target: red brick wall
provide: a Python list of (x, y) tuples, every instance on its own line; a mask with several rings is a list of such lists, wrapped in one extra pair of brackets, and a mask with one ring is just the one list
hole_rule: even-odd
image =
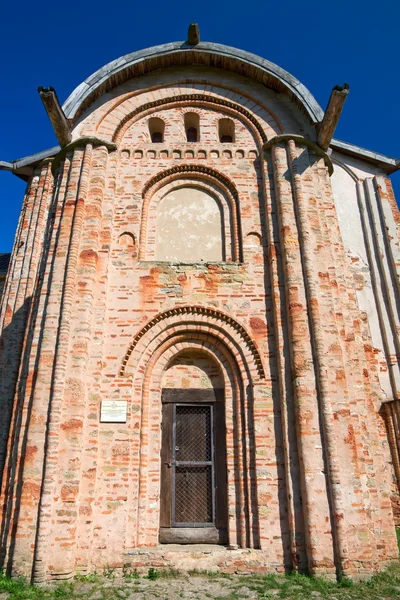
[[(370, 373), (365, 347), (369, 334), (362, 324), (335, 211), (328, 172), (329, 158), (301, 135), (309, 129), (302, 114), (259, 85), (226, 73), (218, 80), (214, 71), (202, 71), (203, 78), (195, 83), (183, 72), (167, 72), (123, 85), (88, 110), (74, 131), (75, 146), (65, 150), (53, 181), (47, 164), (30, 183), (17, 240), (30, 239), (19, 255), (15, 248), (11, 266), (20, 273), (5, 289), (5, 329), (16, 319), (26, 297), (33, 298), (17, 327), (20, 343), (14, 354), (9, 340), (2, 354), (3, 365), (12, 356), (13, 366), (5, 381), (4, 396), (13, 408), (3, 492), (7, 518), (5, 553), (14, 574), (34, 572), (35, 581), (112, 566), (121, 567), (135, 548), (148, 547), (146, 559), (137, 559), (137, 566), (171, 565), (175, 559), (157, 554), (160, 495), (161, 389), (170, 376), (167, 370), (178, 355), (200, 354), (202, 361), (217, 365), (226, 398), (229, 540), (233, 550), (211, 560), (211, 567), (224, 570), (301, 568), (333, 577), (337, 568), (349, 575), (369, 573), (397, 556), (390, 499), (391, 481), (388, 449), (376, 411), (380, 392), (377, 377)], [(155, 208), (165, 192), (182, 185), (196, 185), (213, 191), (224, 210), (226, 244), (231, 246), (230, 261), (200, 264), (149, 262), (155, 235)], [(101, 400), (127, 400), (127, 423), (100, 423)], [(200, 117), (200, 142), (185, 142), (184, 111), (195, 111)], [(222, 145), (218, 139), (218, 118), (229, 116), (235, 123), (235, 143)], [(150, 116), (165, 119), (164, 143), (150, 143), (147, 122)]]

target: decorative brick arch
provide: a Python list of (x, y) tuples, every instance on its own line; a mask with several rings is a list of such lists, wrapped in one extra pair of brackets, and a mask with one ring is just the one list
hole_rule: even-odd
[(194, 183), (198, 182), (200, 186), (202, 182), (206, 183), (215, 187), (218, 192), (225, 198), (230, 208), (232, 252), (232, 257), (233, 261), (243, 261), (241, 242), (241, 235), (239, 201), (239, 196), (236, 188), (232, 181), (218, 171), (205, 165), (193, 164), (176, 165), (169, 169), (159, 172), (146, 183), (143, 188), (143, 198), (141, 218), (139, 250), (139, 259), (145, 260), (145, 249), (147, 242), (147, 227), (149, 215), (149, 209), (151, 201), (155, 194), (163, 187), (175, 181), (179, 181), (183, 178), (192, 180)]
[(240, 120), (252, 134), (255, 138), (259, 147), (263, 144), (267, 142), (267, 136), (263, 128), (259, 122), (251, 112), (239, 104), (227, 100), (223, 98), (202, 94), (184, 94), (176, 97), (170, 96), (149, 102), (137, 107), (122, 119), (116, 129), (112, 137), (112, 141), (118, 145), (121, 141), (125, 133), (132, 124), (138, 120), (162, 108), (187, 107), (194, 107), (218, 109), (222, 112)]
[(221, 188), (207, 179), (197, 177), (195, 173), (189, 173), (186, 178), (184, 173), (168, 177), (150, 191), (148, 200), (142, 203), (142, 211), (139, 252), (139, 260), (155, 260), (157, 233), (157, 216), (160, 204), (166, 196), (181, 189), (188, 191), (192, 189), (202, 192), (212, 199), (218, 207), (221, 229), (220, 233), (222, 256), (218, 259), (227, 262), (238, 262), (242, 256), (241, 246), (237, 224), (238, 220), (237, 213), (237, 205), (232, 197)]
[(159, 313), (148, 322), (135, 336), (126, 352), (121, 364), (119, 375), (123, 376), (127, 374), (127, 366), (129, 362), (137, 363), (152, 340), (159, 336), (161, 332), (170, 332), (179, 330), (190, 331), (197, 331), (206, 330), (225, 343), (229, 342), (232, 352), (237, 358), (238, 364), (246, 366), (250, 381), (266, 378), (260, 354), (254, 342), (244, 327), (233, 318), (218, 310), (209, 307), (195, 306), (181, 306)]
[[(228, 454), (227, 463), (230, 476), (228, 483), (228, 500), (230, 508), (229, 535), (231, 543), (244, 547), (258, 547), (258, 513), (256, 506), (257, 483), (255, 477), (255, 454), (254, 423), (252, 415), (253, 393), (244, 365), (239, 363), (234, 354), (235, 350), (227, 337), (225, 342), (210, 331), (201, 331), (186, 327), (169, 334), (166, 330), (156, 336), (137, 366), (134, 389), (134, 393), (141, 396), (140, 456), (138, 481), (137, 516), (135, 520), (139, 525), (137, 531), (131, 533), (135, 545), (142, 546), (157, 543), (157, 538), (159, 487), (160, 425), (161, 384), (163, 373), (173, 359), (183, 351), (197, 350), (207, 355), (218, 364), (224, 377), (226, 394), (225, 398)], [(240, 478), (239, 473), (245, 474)]]
[[(210, 79), (194, 79), (190, 77), (182, 79), (174, 79), (163, 85), (157, 84), (148, 86), (116, 96), (107, 104), (107, 108), (95, 127), (96, 135), (112, 137), (115, 133), (120, 124), (120, 120), (135, 111), (138, 107), (140, 100), (146, 105), (154, 100), (154, 92), (161, 93), (168, 98), (180, 97), (185, 92), (185, 96), (189, 95), (198, 94), (199, 85), (203, 90), (205, 83), (208, 87), (207, 92), (202, 92), (202, 96), (205, 101), (209, 98), (215, 98), (219, 101), (226, 101), (235, 105), (233, 110), (229, 106), (219, 109), (228, 115), (231, 110), (235, 112), (235, 116), (248, 125), (249, 129), (253, 127), (253, 133), (259, 134), (244, 114), (240, 115), (235, 108), (241, 106), (255, 117), (263, 130), (267, 133), (267, 137), (272, 137), (284, 132), (285, 128), (280, 118), (270, 105), (267, 105), (254, 97), (250, 90), (246, 93), (244, 89)], [(251, 109), (245, 108), (250, 101), (252, 105)], [(214, 105), (204, 108), (215, 110)], [(140, 120), (141, 116), (135, 117), (135, 121)], [(157, 111), (157, 106), (149, 112)], [(198, 103), (195, 108), (201, 108)], [(194, 108), (189, 104), (188, 108)], [(119, 116), (115, 119), (117, 112)]]
[(230, 179), (215, 169), (199, 164), (188, 165), (178, 165), (166, 170), (159, 172), (146, 183), (143, 188), (143, 195), (145, 198), (151, 188), (165, 179), (172, 177), (175, 175), (194, 173), (202, 175), (206, 178), (211, 178), (222, 184), (223, 188), (229, 191), (236, 201), (238, 200), (238, 193), (236, 187)]

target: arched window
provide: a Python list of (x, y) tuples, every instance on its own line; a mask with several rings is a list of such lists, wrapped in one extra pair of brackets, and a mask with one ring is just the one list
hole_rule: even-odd
[(151, 137), (153, 143), (162, 143), (163, 141), (163, 136), (161, 132), (160, 131), (156, 131), (155, 133), (154, 131)]
[(191, 127), (187, 129), (187, 141), (190, 142), (197, 142), (198, 140), (198, 133), (196, 128), (192, 127)]
[(200, 138), (199, 131), (199, 115), (196, 113), (185, 113), (184, 120), (186, 135), (187, 142), (198, 142)]
[(223, 118), (219, 120), (219, 139), (221, 143), (231, 143), (235, 142), (235, 126), (233, 120), (227, 118)]
[(164, 140), (164, 136), (165, 124), (163, 120), (157, 117), (152, 117), (154, 118), (150, 118), (148, 123), (150, 136), (152, 143), (162, 143)]

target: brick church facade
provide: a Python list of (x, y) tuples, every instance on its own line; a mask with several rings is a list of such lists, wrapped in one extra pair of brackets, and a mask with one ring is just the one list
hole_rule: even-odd
[(399, 161), (332, 138), (348, 89), (334, 87), (325, 114), (307, 89), (289, 73), (257, 56), (222, 45), (199, 42), (197, 28), (191, 26), (187, 43), (172, 43), (129, 54), (103, 67), (79, 86), (61, 107), (53, 88), (39, 90), (60, 146), (1, 166), (27, 180), (27, 189), (2, 294), (0, 318), (0, 355), (2, 506), (0, 557), (8, 573), (27, 575), (37, 582), (112, 568), (167, 567), (226, 571), (280, 571), (292, 569), (334, 577), (336, 573), (356, 577), (370, 574), (398, 557), (395, 532), (396, 481), (399, 477), (397, 404), (399, 397), (399, 216), (388, 175), (399, 168)]

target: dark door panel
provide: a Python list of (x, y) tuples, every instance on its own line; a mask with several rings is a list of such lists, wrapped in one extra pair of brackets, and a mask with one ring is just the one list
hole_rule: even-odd
[(160, 543), (227, 543), (226, 453), (223, 390), (189, 390), (163, 390), (162, 427), (160, 534)]
[(213, 406), (204, 404), (179, 404), (174, 406), (172, 457), (172, 526), (190, 526), (194, 527), (215, 525), (215, 493), (213, 415)]

